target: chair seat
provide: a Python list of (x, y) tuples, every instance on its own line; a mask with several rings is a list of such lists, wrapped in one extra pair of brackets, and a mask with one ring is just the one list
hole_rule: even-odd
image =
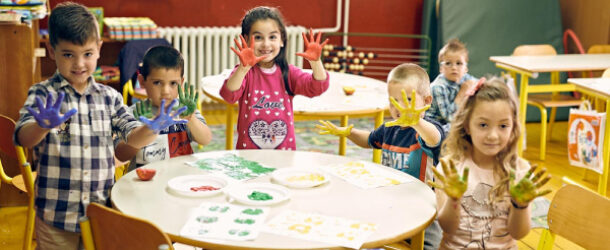
[[(19, 190), (27, 193), (27, 191), (25, 187), (23, 176), (21, 174), (16, 176), (12, 178), (12, 184)], [(37, 176), (37, 172), (32, 172), (32, 179), (35, 180)]]
[(527, 96), (527, 100), (529, 104), (529, 102), (536, 103), (545, 107), (566, 107), (579, 106), (583, 101), (580, 99), (567, 95), (558, 95), (553, 99), (551, 94), (532, 94)]

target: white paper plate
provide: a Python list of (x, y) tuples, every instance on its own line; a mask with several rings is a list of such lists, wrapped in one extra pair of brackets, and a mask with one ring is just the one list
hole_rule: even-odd
[[(168, 181), (168, 190), (174, 194), (192, 197), (206, 197), (214, 195), (220, 193), (228, 184), (227, 180), (223, 179), (223, 178), (211, 175), (185, 175), (173, 178)], [(199, 187), (202, 186), (211, 186), (217, 188), (217, 190), (203, 191), (194, 191), (190, 189), (193, 187)]]
[[(286, 188), (282, 186), (274, 184), (266, 183), (247, 183), (243, 184), (238, 184), (226, 189), (225, 193), (230, 197), (240, 203), (248, 205), (271, 205), (279, 203), (284, 201), (290, 198), (290, 191)], [(254, 192), (264, 193), (270, 195), (273, 199), (265, 200), (255, 200), (248, 198)]]
[(273, 172), (271, 176), (274, 181), (282, 185), (293, 188), (309, 188), (318, 186), (324, 184), (330, 180), (330, 176), (317, 169), (313, 168), (282, 168), (284, 169), (279, 169)]

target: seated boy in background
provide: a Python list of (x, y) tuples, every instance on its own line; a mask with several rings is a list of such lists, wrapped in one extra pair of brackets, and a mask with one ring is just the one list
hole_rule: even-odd
[(458, 106), (464, 100), (465, 94), (468, 90), (475, 86), (478, 79), (468, 74), (468, 51), (463, 43), (456, 39), (450, 39), (446, 45), (441, 48), (438, 56), (440, 73), (432, 83), (430, 87), (433, 99), (430, 109), (426, 113), (426, 117), (435, 120), (443, 126), (445, 133), (449, 131), (451, 121), (453, 115), (456, 111)]
[(197, 108), (198, 94), (192, 85), (185, 83), (183, 88), (184, 61), (179, 51), (170, 46), (157, 46), (149, 49), (144, 56), (138, 80), (146, 90), (148, 99), (135, 104), (129, 108), (137, 116), (151, 117), (158, 113), (162, 100), (167, 104), (179, 97), (180, 106), (188, 107), (186, 111), (181, 114), (182, 118), (189, 121), (185, 124), (175, 124), (161, 131), (156, 140), (138, 150), (128, 145), (124, 142), (118, 142), (116, 150), (116, 157), (121, 161), (132, 160), (126, 171), (130, 171), (145, 164), (178, 156), (192, 154), (191, 142), (194, 141), (201, 145), (206, 145), (210, 143), (212, 136), (211, 132), (200, 112)]
[(49, 79), (31, 86), (15, 129), (13, 141), (17, 145), (32, 148), (38, 162), (35, 164), (38, 174), (35, 185), (35, 197), (36, 215), (35, 228), (37, 249), (81, 249), (79, 218), (85, 215), (85, 209), (91, 202), (109, 204), (109, 192), (114, 182), (114, 149), (112, 137), (114, 131), (131, 147), (140, 148), (155, 140), (157, 131), (176, 123), (182, 123), (187, 121), (174, 121), (173, 116), (179, 115), (184, 109), (176, 111), (172, 117), (165, 111), (152, 120), (142, 119), (146, 126), (141, 126), (127, 110), (119, 93), (110, 87), (95, 82), (92, 76), (94, 72), (102, 43), (96, 19), (86, 7), (75, 3), (68, 2), (58, 4), (49, 17), (49, 56), (56, 62), (57, 72)]
[[(382, 165), (397, 169), (423, 181), (432, 180), (433, 173), (431, 169), (438, 163), (441, 145), (444, 135), (442, 128), (438, 123), (424, 116), (424, 112), (432, 101), (430, 93), (429, 80), (428, 76), (424, 69), (417, 65), (409, 63), (404, 63), (392, 69), (387, 78), (388, 92), (390, 99), (390, 112), (394, 121), (384, 123), (378, 128), (371, 132), (353, 128), (353, 124), (347, 127), (337, 127), (329, 121), (320, 121), (321, 125), (316, 126), (321, 130), (320, 134), (329, 134), (346, 137), (359, 146), (365, 148), (374, 148), (382, 150)], [(436, 220), (426, 229), (424, 241), (425, 249), (437, 249), (443, 234)], [(407, 99), (407, 92), (411, 97)]]

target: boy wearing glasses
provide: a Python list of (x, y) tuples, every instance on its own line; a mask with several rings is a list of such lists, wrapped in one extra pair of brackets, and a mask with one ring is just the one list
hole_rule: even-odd
[(463, 43), (454, 38), (450, 40), (441, 49), (438, 56), (440, 67), (440, 73), (431, 84), (431, 94), (433, 98), (430, 109), (426, 113), (426, 117), (438, 121), (442, 126), (446, 134), (449, 130), (451, 121), (453, 115), (456, 111), (459, 104), (464, 100), (465, 92), (473, 86), (478, 79), (467, 73), (468, 51)]

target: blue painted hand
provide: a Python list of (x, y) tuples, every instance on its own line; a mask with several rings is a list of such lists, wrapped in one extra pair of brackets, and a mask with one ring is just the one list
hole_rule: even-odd
[(178, 102), (178, 100), (174, 100), (168, 107), (165, 107), (165, 100), (162, 100), (161, 102), (159, 115), (152, 120), (150, 120), (143, 116), (139, 117), (140, 121), (146, 125), (149, 128), (155, 132), (153, 133), (158, 133), (162, 130), (167, 128), (172, 125), (177, 124), (184, 124), (188, 122), (183, 119), (173, 120), (178, 116), (187, 109), (187, 107), (183, 107), (179, 109), (171, 114), (172, 109)]
[(61, 91), (58, 95), (57, 100), (53, 104), (53, 94), (51, 93), (48, 94), (46, 105), (47, 106), (43, 105), (42, 101), (38, 96), (35, 100), (38, 112), (30, 107), (25, 107), (28, 111), (34, 118), (40, 127), (49, 129), (54, 128), (65, 122), (67, 120), (78, 111), (74, 108), (70, 110), (63, 115), (59, 113), (63, 99), (65, 94)]

